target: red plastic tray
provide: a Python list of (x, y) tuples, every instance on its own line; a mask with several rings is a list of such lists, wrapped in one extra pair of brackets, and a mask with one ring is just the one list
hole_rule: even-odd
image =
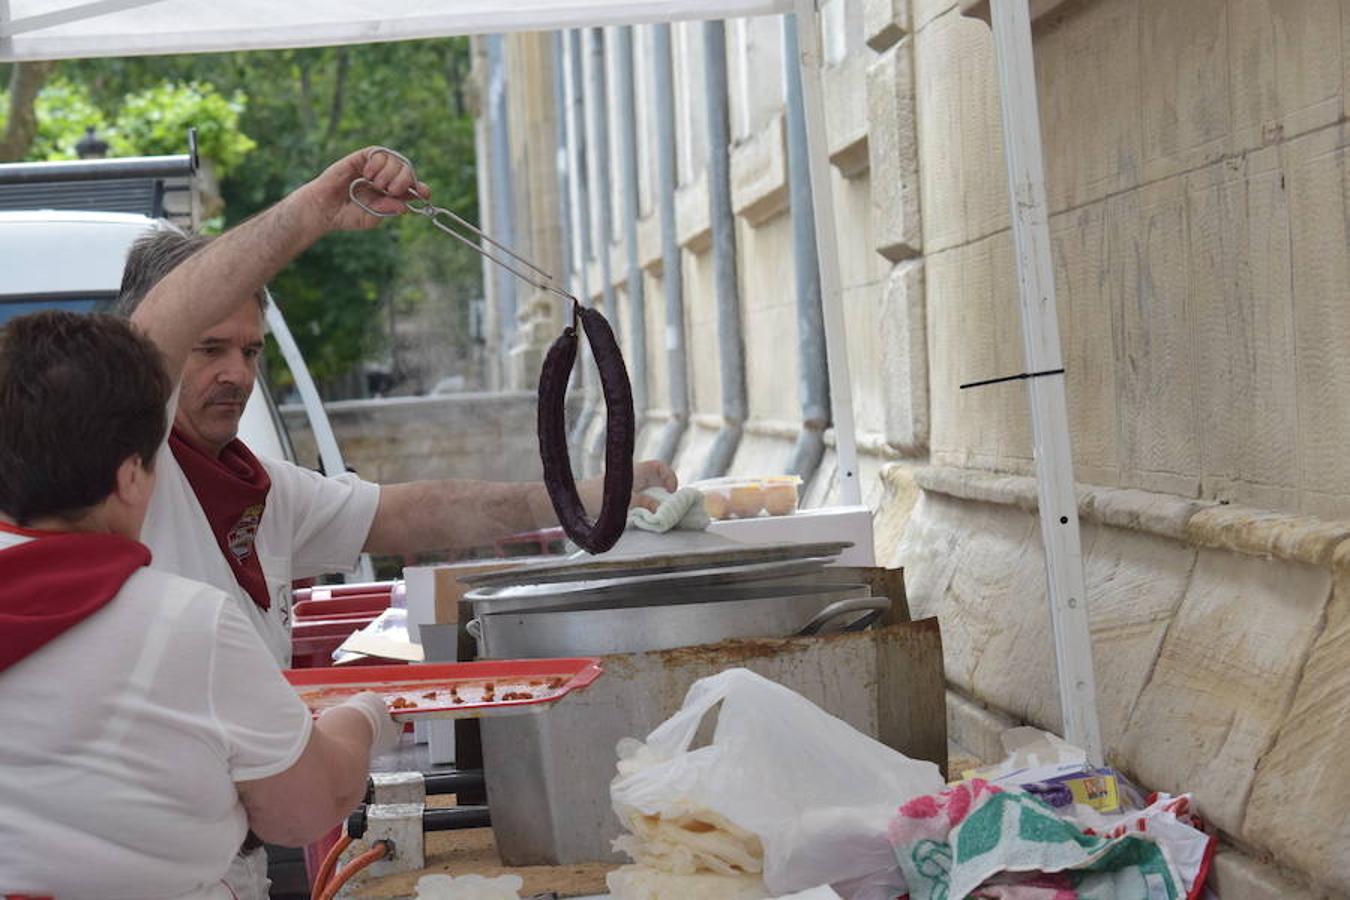
[[(456, 663), (366, 666), (355, 669), (330, 668), (285, 670), (283, 674), (315, 714), (361, 691), (372, 691), (383, 694), (395, 720), (414, 720), (426, 718), (473, 718), (538, 712), (572, 691), (586, 687), (604, 672), (597, 657), (519, 660), (498, 660)], [(394, 705), (399, 701), (415, 705), (404, 707)], [(528, 695), (505, 700), (509, 694)]]

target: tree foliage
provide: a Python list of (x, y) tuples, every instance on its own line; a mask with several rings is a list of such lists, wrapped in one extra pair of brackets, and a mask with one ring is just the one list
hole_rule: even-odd
[[(434, 202), (477, 221), (473, 122), (468, 107), (470, 54), (467, 38), (279, 51), (63, 61), (48, 83), (54, 103), (39, 102), (39, 128), (47, 128), (43, 153), (63, 152), (94, 123), (120, 153), (183, 152), (187, 124), (197, 124), (203, 156), (218, 165), (227, 227), (270, 205), (349, 151), (374, 143), (398, 149), (414, 161), (420, 178), (432, 186)], [(395, 317), (413, 314), (430, 296), (454, 306), (445, 340), (448, 372), (469, 347), (468, 301), (481, 293), (478, 258), (416, 216), (373, 231), (328, 236), (273, 280), (273, 290), (317, 379), (332, 380), (390, 351), (388, 323)]]
[[(219, 175), (232, 171), (257, 144), (240, 129), (239, 120), (248, 100), (241, 90), (226, 98), (209, 85), (163, 82), (119, 99), (115, 106), (96, 104), (87, 86), (62, 76), (49, 80), (37, 94), (34, 103), (36, 131), (22, 159), (32, 161), (75, 160), (77, 145), (90, 127), (109, 144), (111, 156), (157, 155), (183, 153), (188, 128), (197, 127), (200, 155), (213, 162)], [(5, 127), (5, 113), (0, 111), (0, 128)]]
[(118, 156), (171, 154), (183, 152), (184, 137), (190, 127), (196, 127), (200, 155), (214, 164), (219, 175), (224, 176), (234, 171), (257, 144), (240, 128), (240, 118), (247, 105), (247, 95), (241, 90), (235, 90), (227, 98), (209, 84), (163, 82), (126, 96), (120, 106), (110, 140), (113, 153)]

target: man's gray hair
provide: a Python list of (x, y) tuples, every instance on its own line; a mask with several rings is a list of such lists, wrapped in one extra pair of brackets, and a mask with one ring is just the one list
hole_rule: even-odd
[[(129, 318), (151, 289), (171, 271), (213, 240), (211, 236), (184, 231), (164, 222), (162, 227), (136, 240), (129, 250), (118, 297), (114, 306), (114, 313)], [(261, 308), (265, 309), (266, 301), (265, 291), (259, 291), (256, 296)]]

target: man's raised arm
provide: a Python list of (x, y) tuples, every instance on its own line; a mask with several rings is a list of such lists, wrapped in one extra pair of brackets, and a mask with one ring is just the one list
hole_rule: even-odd
[[(374, 227), (381, 220), (351, 201), (347, 192), (351, 181), (362, 176), (393, 197), (367, 191), (369, 206), (382, 213), (402, 213), (404, 203), (392, 198), (405, 196), (413, 178), (407, 167), (388, 154), (372, 154), (365, 148), (347, 156), (273, 206), (233, 228), (176, 267), (149, 292), (130, 319), (161, 349), (171, 378), (177, 380), (196, 341), (202, 333), (230, 316), (243, 303), (251, 299), (277, 272), (327, 232)], [(426, 185), (417, 185), (425, 197)]]

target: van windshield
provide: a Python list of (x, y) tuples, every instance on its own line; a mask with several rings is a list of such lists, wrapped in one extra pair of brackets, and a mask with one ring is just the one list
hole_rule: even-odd
[(46, 309), (60, 309), (76, 313), (103, 312), (110, 311), (116, 298), (116, 294), (99, 292), (76, 294), (57, 294), (11, 295), (0, 297), (0, 326), (13, 318)]

